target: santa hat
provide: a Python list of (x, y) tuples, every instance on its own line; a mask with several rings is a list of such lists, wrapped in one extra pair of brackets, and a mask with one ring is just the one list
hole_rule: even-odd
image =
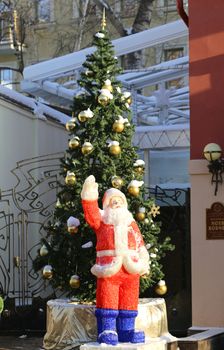
[(127, 201), (125, 196), (124, 193), (123, 193), (119, 190), (115, 188), (111, 188), (107, 190), (104, 195), (103, 198), (102, 203), (103, 201), (103, 209), (106, 209), (109, 204), (111, 198), (115, 196), (121, 197), (122, 198), (124, 202), (124, 206), (128, 207), (127, 206)]

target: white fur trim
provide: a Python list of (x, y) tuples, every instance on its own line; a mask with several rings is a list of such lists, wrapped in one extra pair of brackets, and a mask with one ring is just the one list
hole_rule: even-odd
[(92, 274), (98, 277), (99, 278), (108, 277), (112, 276), (118, 272), (121, 269), (122, 265), (122, 257), (116, 257), (112, 260), (114, 261), (110, 264), (103, 265), (95, 264), (91, 269)]
[[(112, 276), (118, 272), (123, 265), (127, 271), (131, 274), (138, 274), (143, 275), (149, 272), (149, 256), (147, 251), (145, 247), (143, 246), (138, 254), (135, 250), (128, 249), (128, 251), (123, 251), (121, 255), (113, 257), (113, 263), (103, 265), (95, 264), (91, 269), (92, 273), (99, 278)], [(111, 250), (106, 251), (98, 251), (97, 254), (98, 257), (107, 256), (113, 256), (113, 252), (115, 255), (115, 251)], [(138, 259), (138, 261), (133, 261), (133, 258)]]
[[(101, 251), (97, 251), (97, 257), (112, 256), (116, 256), (116, 254), (115, 250), (99, 250)], [(138, 253), (135, 250), (129, 249), (124, 251), (123, 250), (122, 255), (127, 255), (139, 257)]]
[(132, 260), (133, 259), (131, 258), (135, 256), (127, 256), (124, 257), (123, 262), (124, 266), (129, 273), (137, 273), (141, 275), (145, 274), (149, 272), (149, 255), (147, 250), (144, 245), (140, 248), (139, 255), (139, 259), (137, 262)]
[(81, 193), (81, 198), (84, 200), (97, 200), (98, 198), (98, 191), (92, 191), (86, 190), (82, 190)]
[(145, 261), (140, 259), (137, 262), (132, 260), (133, 259), (129, 256), (127, 256), (123, 258), (123, 264), (126, 270), (131, 274), (138, 274), (142, 275), (148, 272), (149, 270), (149, 266), (148, 264), (146, 265)]
[(128, 225), (118, 225), (114, 226), (114, 242), (115, 246), (116, 256), (122, 255), (126, 254), (125, 253), (128, 249), (128, 233), (129, 229)]

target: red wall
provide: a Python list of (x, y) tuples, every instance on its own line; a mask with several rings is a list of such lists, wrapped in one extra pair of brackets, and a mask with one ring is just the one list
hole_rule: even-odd
[(211, 142), (218, 143), (224, 150), (224, 0), (189, 0), (189, 34), (190, 56), (190, 122), (191, 144), (191, 159), (198, 159), (203, 158), (203, 149), (206, 144)]

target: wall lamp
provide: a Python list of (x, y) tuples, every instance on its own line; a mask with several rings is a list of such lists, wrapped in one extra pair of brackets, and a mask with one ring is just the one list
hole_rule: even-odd
[(217, 193), (219, 184), (222, 184), (223, 180), (222, 175), (224, 171), (224, 159), (221, 158), (222, 152), (222, 151), (221, 147), (217, 144), (213, 143), (208, 143), (205, 147), (203, 152), (204, 156), (209, 162), (208, 167), (209, 171), (212, 175), (211, 183), (213, 184), (214, 182), (215, 186), (215, 196)]

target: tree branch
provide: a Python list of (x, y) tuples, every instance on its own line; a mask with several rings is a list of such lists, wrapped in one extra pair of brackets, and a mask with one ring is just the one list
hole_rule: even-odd
[(23, 77), (23, 74), (20, 69), (14, 68), (7, 66), (0, 66), (0, 71), (3, 70), (11, 70), (21, 74)]
[(153, 8), (153, 4), (155, 0), (141, 0), (138, 10), (137, 15), (136, 15), (132, 30), (133, 33), (141, 32), (142, 31), (149, 28), (150, 26), (152, 15)]

